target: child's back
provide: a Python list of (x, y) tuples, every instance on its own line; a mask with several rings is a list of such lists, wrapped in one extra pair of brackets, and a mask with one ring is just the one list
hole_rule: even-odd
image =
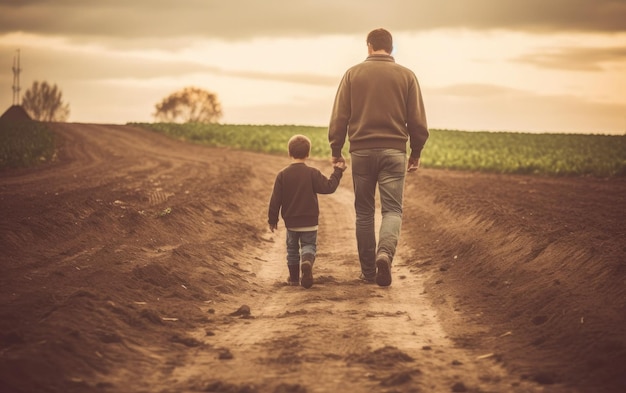
[(292, 159), (292, 163), (277, 174), (269, 204), (268, 215), (268, 223), (272, 233), (277, 227), (280, 213), (287, 229), (287, 263), (290, 273), (289, 284), (296, 285), (300, 282), (300, 270), (302, 270), (302, 286), (308, 288), (313, 285), (312, 266), (315, 260), (319, 212), (319, 208), (317, 194), (330, 194), (336, 190), (346, 167), (344, 163), (336, 164), (330, 178), (326, 178), (318, 169), (306, 165), (305, 161), (310, 151), (310, 140), (303, 135), (294, 135), (288, 143), (289, 154)]

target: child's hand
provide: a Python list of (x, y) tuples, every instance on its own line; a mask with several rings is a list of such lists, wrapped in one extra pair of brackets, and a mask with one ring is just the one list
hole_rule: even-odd
[(277, 229), (277, 224), (269, 224), (269, 228), (271, 232), (275, 232), (273, 231)]
[(333, 168), (337, 168), (341, 170), (342, 172), (346, 170), (347, 166), (345, 162), (346, 161), (339, 161), (333, 164)]

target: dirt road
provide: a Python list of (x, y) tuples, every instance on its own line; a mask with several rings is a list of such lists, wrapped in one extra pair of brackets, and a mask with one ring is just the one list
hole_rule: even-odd
[[(337, 193), (321, 197), (321, 222), (313, 288), (287, 287), (283, 223), (274, 235), (266, 229), (267, 203), (276, 171), (289, 163), (287, 158), (191, 145), (128, 126), (55, 124), (60, 143), (57, 160), (37, 169), (0, 172), (2, 275), (0, 279), (0, 391), (5, 392), (485, 392), (620, 392), (626, 389), (626, 270), (625, 179), (554, 179), (423, 170), (407, 178), (405, 218), (399, 252), (394, 262), (392, 287), (384, 288), (359, 282), (349, 169)], [(311, 160), (311, 164), (330, 174), (328, 162)]]

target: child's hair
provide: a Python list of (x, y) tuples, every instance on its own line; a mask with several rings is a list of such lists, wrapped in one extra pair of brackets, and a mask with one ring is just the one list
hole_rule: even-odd
[(311, 144), (310, 139), (303, 135), (295, 135), (290, 138), (288, 144), (288, 148), (289, 156), (298, 159), (303, 159), (308, 157), (310, 152)]

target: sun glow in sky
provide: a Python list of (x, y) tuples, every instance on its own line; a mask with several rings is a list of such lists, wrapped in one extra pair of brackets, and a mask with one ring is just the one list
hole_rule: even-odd
[(421, 84), (430, 128), (473, 130), (626, 134), (626, 25), (626, 1), (620, 0), (435, 0), (339, 1), (197, 1), (119, 1), (34, 0), (18, 1), (0, 0), (0, 112), (12, 105), (13, 59), (20, 49), (22, 71), (20, 77), (22, 93), (36, 80), (57, 84), (71, 108), (70, 121), (104, 123), (151, 122), (155, 104), (169, 94), (186, 86), (197, 86), (217, 93), (224, 110), (223, 123), (250, 124), (288, 124), (326, 126), (338, 83), (346, 69), (366, 58), (366, 33), (377, 27), (386, 27), (394, 36), (394, 56), (397, 62), (414, 70)]

